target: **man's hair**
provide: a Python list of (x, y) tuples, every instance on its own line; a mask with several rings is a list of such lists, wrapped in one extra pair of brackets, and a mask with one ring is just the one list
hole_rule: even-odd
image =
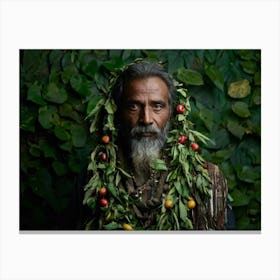
[(169, 75), (160, 64), (144, 62), (140, 62), (138, 63), (134, 63), (129, 65), (120, 75), (117, 79), (113, 89), (113, 97), (116, 104), (118, 108), (120, 108), (122, 101), (123, 94), (126, 83), (134, 79), (142, 79), (150, 77), (158, 77), (162, 79), (165, 83), (168, 89), (169, 97), (168, 99), (169, 101), (170, 110), (172, 110), (172, 105), (174, 97), (174, 85), (172, 80)]

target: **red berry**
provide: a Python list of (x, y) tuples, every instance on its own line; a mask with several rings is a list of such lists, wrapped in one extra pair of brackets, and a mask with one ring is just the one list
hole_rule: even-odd
[(179, 104), (179, 106), (178, 104), (176, 108), (177, 112), (177, 113), (182, 114), (184, 113), (185, 109), (184, 105)]
[(107, 154), (106, 153), (102, 153), (101, 152), (100, 157), (102, 161), (106, 161), (107, 159)]
[(185, 143), (186, 145), (187, 137), (185, 135), (181, 135), (180, 137), (179, 135), (178, 141), (179, 143), (184, 145)]
[(105, 186), (103, 187), (99, 190), (99, 195), (101, 196), (105, 196), (107, 193), (107, 189)]
[(191, 147), (194, 151), (198, 151), (199, 149), (199, 145), (197, 143), (193, 143), (192, 142)]
[(102, 207), (104, 207), (108, 206), (108, 200), (104, 198), (101, 198), (99, 201), (99, 205)]

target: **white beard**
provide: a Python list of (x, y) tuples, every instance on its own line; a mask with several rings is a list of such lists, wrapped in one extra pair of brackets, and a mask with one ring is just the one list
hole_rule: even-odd
[[(165, 126), (162, 131), (158, 128), (154, 127), (136, 127), (132, 129), (130, 133), (131, 137), (130, 145), (131, 151), (130, 156), (132, 160), (134, 172), (134, 176), (142, 183), (143, 183), (148, 179), (150, 175), (151, 165), (154, 161), (160, 157), (160, 153), (166, 141), (169, 128), (169, 121)], [(151, 132), (156, 133), (156, 137), (136, 137), (137, 133), (145, 132)]]

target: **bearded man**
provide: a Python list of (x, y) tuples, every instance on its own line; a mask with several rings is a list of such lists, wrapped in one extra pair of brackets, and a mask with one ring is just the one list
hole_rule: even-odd
[[(118, 184), (122, 184), (125, 189), (116, 191), (111, 188), (112, 200), (118, 203), (121, 199), (121, 194), (126, 193), (127, 200), (130, 204), (124, 202), (123, 205), (108, 206), (108, 200), (104, 197), (108, 189), (103, 187), (104, 194), (100, 195), (100, 186), (92, 180), (87, 186), (91, 193), (95, 192), (91, 186), (99, 189), (99, 194), (95, 191), (102, 201), (100, 209), (94, 204), (93, 219), (90, 226), (91, 229), (118, 229), (118, 224), (115, 220), (118, 214), (123, 219), (127, 219), (128, 224), (124, 224), (124, 229), (133, 229), (129, 222), (135, 216), (137, 220), (137, 227), (144, 229), (162, 229), (157, 227), (156, 223), (162, 224), (165, 219), (171, 228), (173, 222), (179, 225), (176, 216), (174, 220), (167, 220), (175, 215), (172, 211), (173, 201), (168, 205), (168, 196), (170, 192), (170, 187), (167, 179), (168, 171), (163, 169), (158, 171), (151, 167), (156, 160), (164, 160), (167, 164), (171, 161), (165, 155), (165, 150), (168, 137), (173, 110), (175, 89), (172, 80), (162, 67), (157, 64), (141, 62), (129, 65), (119, 76), (113, 88), (113, 98), (117, 108), (115, 115), (115, 125), (118, 131), (116, 142), (117, 146), (117, 159), (122, 169), (129, 175), (125, 179), (115, 180)], [(227, 203), (227, 184), (218, 167), (210, 163), (204, 163), (211, 180), (211, 197), (202, 201), (197, 201), (197, 207), (191, 211), (182, 210), (182, 202), (176, 209), (180, 208), (180, 216), (191, 220), (192, 228), (200, 230), (219, 229), (233, 229), (231, 211)], [(181, 190), (178, 195), (180, 199), (187, 193)], [(173, 197), (175, 201), (179, 201), (178, 197)], [(164, 204), (167, 209), (162, 209)], [(191, 190), (195, 194), (197, 190)], [(119, 198), (116, 192), (119, 191)], [(114, 216), (113, 220), (109, 219)]]
[(169, 121), (171, 116), (173, 86), (167, 74), (154, 65), (146, 64), (136, 64), (132, 65), (125, 71), (120, 76), (116, 84), (114, 95), (115, 100), (118, 110), (117, 115), (120, 128), (120, 139), (123, 147), (127, 147), (125, 157), (131, 162), (136, 182), (140, 185), (144, 183), (149, 178), (151, 169), (150, 166), (155, 159), (160, 157), (160, 153), (166, 141), (169, 129)]

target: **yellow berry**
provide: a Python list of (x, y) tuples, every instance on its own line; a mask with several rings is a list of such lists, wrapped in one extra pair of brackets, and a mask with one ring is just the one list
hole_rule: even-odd
[(123, 229), (126, 230), (133, 230), (133, 227), (129, 224), (123, 224)]
[(195, 208), (196, 204), (196, 202), (192, 199), (191, 199), (187, 201), (187, 206), (190, 210), (191, 209)]
[(169, 199), (168, 198), (165, 202), (165, 204), (164, 204), (166, 209), (171, 209), (174, 205), (173, 201)]

